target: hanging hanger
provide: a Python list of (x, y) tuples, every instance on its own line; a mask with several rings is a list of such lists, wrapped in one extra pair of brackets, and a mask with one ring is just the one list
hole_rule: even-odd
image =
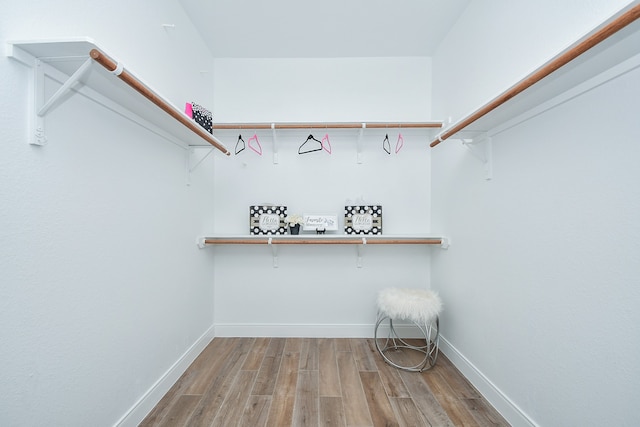
[[(251, 150), (255, 152), (259, 155), (262, 155), (262, 148), (256, 133), (254, 133), (254, 135), (248, 139), (248, 145)], [(252, 145), (252, 141), (255, 141), (257, 148)]]
[(235, 153), (236, 155), (243, 151), (246, 147), (245, 142), (242, 137), (240, 133), (235, 147)]
[(404, 144), (404, 140), (401, 132), (398, 135), (398, 139), (396, 144), (395, 153), (397, 154), (402, 148)]
[(383, 141), (383, 147), (384, 151), (388, 154), (391, 154), (390, 147), (390, 143), (388, 135), (388, 133), (387, 132)]
[[(311, 134), (307, 137), (307, 138), (304, 143), (301, 144), (298, 150), (298, 154), (305, 154), (322, 150), (323, 149), (322, 142), (318, 140)], [(310, 143), (308, 142), (310, 141), (314, 141), (318, 144)], [(309, 143), (309, 146), (305, 148), (305, 146)]]
[(322, 148), (328, 153), (331, 154), (332, 150), (331, 144), (329, 139), (328, 132), (322, 139), (321, 144)]

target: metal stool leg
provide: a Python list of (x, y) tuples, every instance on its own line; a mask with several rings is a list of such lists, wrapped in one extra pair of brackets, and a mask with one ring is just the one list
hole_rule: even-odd
[[(421, 333), (425, 342), (425, 345), (416, 345), (409, 343), (406, 339), (399, 336), (393, 324), (393, 319), (383, 313), (379, 313), (374, 332), (374, 340), (378, 351), (385, 361), (392, 366), (409, 371), (416, 372), (420, 372), (429, 369), (435, 365), (438, 356), (439, 334), (439, 318), (437, 316), (425, 325), (421, 325), (415, 322), (411, 322)], [(411, 352), (418, 352), (423, 354), (422, 358), (418, 363), (409, 364), (401, 359), (408, 354), (405, 349)], [(378, 338), (378, 332), (379, 328), (385, 320), (389, 320), (389, 331), (386, 338)]]

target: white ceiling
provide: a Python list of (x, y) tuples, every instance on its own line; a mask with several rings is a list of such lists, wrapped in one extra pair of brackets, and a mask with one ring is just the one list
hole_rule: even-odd
[(431, 56), (440, 42), (471, 0), (247, 0), (179, 0), (185, 10), (205, 41), (214, 57), (364, 57)]

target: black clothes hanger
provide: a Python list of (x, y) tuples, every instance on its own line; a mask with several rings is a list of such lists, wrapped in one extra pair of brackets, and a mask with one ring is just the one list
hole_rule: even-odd
[[(235, 153), (236, 155), (243, 151), (246, 147), (245, 142), (242, 137), (240, 133), (235, 147)], [(241, 143), (241, 147), (240, 145)]]
[[(305, 154), (322, 150), (323, 146), (322, 147), (322, 142), (314, 138), (312, 134), (310, 134), (304, 143), (300, 145), (300, 146), (298, 150), (298, 154)], [(311, 142), (308, 147), (304, 148), (306, 144), (310, 142), (309, 141), (314, 141), (318, 144), (315, 144)]]
[(387, 133), (383, 141), (383, 148), (386, 153), (391, 154), (390, 149), (390, 144), (388, 135)]

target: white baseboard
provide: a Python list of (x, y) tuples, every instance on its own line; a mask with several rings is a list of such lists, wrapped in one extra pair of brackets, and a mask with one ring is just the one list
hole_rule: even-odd
[[(215, 327), (215, 336), (220, 337), (294, 337), (317, 338), (373, 338), (375, 323), (369, 324), (217, 324)], [(415, 328), (410, 325), (398, 324), (394, 322), (394, 326), (399, 333), (406, 337), (420, 337), (416, 333)], [(382, 326), (379, 331), (379, 336), (385, 336), (388, 329)]]
[(373, 337), (373, 324), (216, 324), (215, 329), (215, 333), (217, 337), (285, 337), (326, 338), (369, 338)]
[(160, 378), (156, 382), (125, 414), (114, 426), (121, 427), (133, 427), (138, 426), (141, 422), (158, 403), (169, 390), (178, 380), (196, 358), (214, 338), (214, 328), (212, 325)]
[(439, 349), (478, 390), (493, 407), (514, 427), (538, 427), (538, 425), (532, 420), (513, 402), (499, 389), (476, 367), (445, 338), (440, 335)]

